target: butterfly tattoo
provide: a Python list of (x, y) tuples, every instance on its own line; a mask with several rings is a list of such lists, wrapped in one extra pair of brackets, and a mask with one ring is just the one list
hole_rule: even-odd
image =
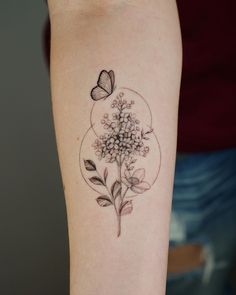
[(96, 101), (107, 98), (112, 94), (114, 90), (115, 80), (115, 75), (113, 71), (111, 69), (109, 72), (105, 70), (102, 70), (99, 75), (98, 81), (97, 82), (97, 86), (96, 86), (92, 89), (90, 94), (92, 99)]

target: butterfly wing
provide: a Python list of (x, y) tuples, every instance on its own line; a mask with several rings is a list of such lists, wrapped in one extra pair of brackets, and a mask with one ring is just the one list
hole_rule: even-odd
[(114, 89), (115, 80), (115, 76), (114, 71), (110, 70), (108, 74), (109, 74), (111, 81), (112, 89), (112, 93)]
[(101, 99), (107, 98), (109, 95), (109, 93), (108, 93), (102, 88), (98, 86), (94, 87), (91, 91), (91, 96), (93, 100), (97, 101)]
[(104, 70), (100, 73), (97, 83), (97, 85), (107, 92), (110, 95), (111, 94), (113, 89), (112, 85), (112, 81), (110, 76), (108, 72)]

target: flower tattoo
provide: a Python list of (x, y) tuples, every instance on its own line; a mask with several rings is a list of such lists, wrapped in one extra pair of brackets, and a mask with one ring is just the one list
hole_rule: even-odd
[(145, 169), (142, 168), (135, 170), (131, 175), (130, 171), (126, 170), (125, 170), (124, 174), (126, 175), (122, 178), (122, 181), (126, 186), (128, 188), (135, 193), (140, 194), (144, 193), (147, 190), (151, 188), (150, 184), (148, 182), (144, 181), (143, 182), (145, 175)]
[[(119, 88), (116, 92), (115, 81), (115, 75), (113, 71), (108, 72), (104, 70), (100, 73), (96, 86), (91, 91), (91, 98), (95, 101), (91, 113), (91, 126), (85, 135), (80, 148), (80, 164), (82, 175), (87, 184), (95, 191), (101, 194), (95, 199), (100, 207), (114, 207), (115, 212), (117, 219), (117, 236), (121, 236), (121, 220), (122, 216), (130, 214), (133, 210), (133, 198), (139, 195), (143, 195), (147, 191), (151, 189), (158, 176), (160, 168), (160, 146), (156, 136), (152, 127), (152, 120), (150, 108), (142, 96), (133, 90), (126, 88)], [(150, 163), (145, 167), (152, 166), (152, 172), (147, 173), (145, 169), (139, 165), (139, 161), (142, 165), (145, 161)], [(155, 159), (148, 159), (150, 154), (155, 155)], [(100, 114), (104, 108), (104, 114)], [(145, 109), (147, 114), (144, 113)], [(91, 153), (94, 155), (92, 158)]]

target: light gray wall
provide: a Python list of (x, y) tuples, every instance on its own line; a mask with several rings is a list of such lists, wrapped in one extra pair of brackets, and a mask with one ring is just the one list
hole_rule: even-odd
[(68, 295), (68, 246), (65, 207), (56, 151), (49, 92), (49, 79), (43, 56), (42, 43), (42, 30), (47, 14), (47, 8), (43, 0), (39, 1), (25, 0), (9, 0), (0, 2), (0, 146), (0, 294), (7, 295)]

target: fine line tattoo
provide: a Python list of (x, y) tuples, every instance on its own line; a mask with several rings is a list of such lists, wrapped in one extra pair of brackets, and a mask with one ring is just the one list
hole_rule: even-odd
[(160, 170), (161, 160), (160, 146), (156, 135), (152, 127), (152, 116), (151, 111), (145, 99), (137, 92), (128, 88), (123, 87), (116, 89), (115, 84), (115, 75), (113, 71), (102, 70), (99, 75), (97, 85), (91, 90), (90, 95), (94, 103), (90, 115), (90, 126), (83, 139), (80, 148), (80, 167), (82, 175), (87, 184), (95, 191), (100, 194), (96, 199), (97, 203), (100, 207), (113, 207), (117, 218), (117, 236), (121, 236), (121, 218), (126, 215), (130, 214), (133, 210), (133, 202), (136, 196), (144, 195), (146, 191), (150, 190), (157, 178)]

